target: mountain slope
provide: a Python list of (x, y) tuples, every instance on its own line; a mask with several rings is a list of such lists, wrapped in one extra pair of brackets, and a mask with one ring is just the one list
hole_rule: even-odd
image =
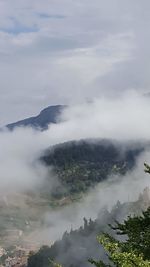
[(132, 169), (135, 165), (137, 157), (143, 152), (144, 148), (139, 144), (132, 147), (127, 144), (116, 142), (108, 140), (96, 140), (85, 140), (68, 142), (54, 146), (47, 150), (41, 159), (48, 168), (52, 166), (60, 181), (61, 185), (57, 187), (54, 191), (54, 195), (59, 198), (70, 195), (87, 191), (91, 187), (104, 180), (110, 175), (119, 174), (124, 175), (127, 171)]
[(51, 247), (44, 246), (36, 253), (30, 256), (28, 260), (28, 267), (50, 267), (54, 265), (49, 260), (58, 263), (66, 267), (89, 267), (92, 265), (88, 261), (89, 258), (93, 258), (97, 260), (101, 259), (102, 261), (107, 259), (106, 253), (101, 246), (97, 243), (96, 237), (104, 232), (106, 232), (114, 236), (114, 233), (108, 225), (109, 224), (115, 224), (116, 220), (121, 222), (129, 215), (135, 214), (137, 215), (141, 214), (142, 210), (146, 210), (149, 206), (150, 203), (147, 197), (147, 190), (146, 188), (137, 201), (133, 202), (129, 202), (121, 204), (119, 200), (110, 212), (105, 209), (100, 210), (96, 220), (88, 220), (84, 217), (84, 226), (82, 226), (76, 230), (71, 230), (70, 233), (65, 232), (62, 238), (54, 243)]
[[(121, 143), (108, 140), (101, 140), (84, 140), (73, 142), (69, 142), (54, 146), (43, 152), (40, 159), (48, 169), (53, 167), (53, 172), (50, 172), (49, 176), (43, 182), (39, 188), (38, 186), (35, 190), (18, 194), (6, 195), (2, 195), (0, 199), (0, 245), (4, 246), (8, 246), (13, 244), (28, 243), (27, 237), (32, 231), (42, 227), (44, 214), (49, 213), (53, 211), (78, 200), (92, 187), (105, 180), (111, 175), (117, 174), (121, 174), (120, 179), (126, 172), (134, 167), (137, 159), (144, 149), (144, 145), (137, 145), (121, 144)], [(20, 230), (22, 235), (19, 237)]]
[(62, 105), (57, 105), (55, 106), (50, 106), (41, 111), (39, 115), (37, 116), (32, 117), (22, 120), (21, 120), (17, 122), (6, 125), (7, 128), (11, 130), (12, 130), (17, 127), (23, 126), (27, 126), (37, 128), (41, 128), (42, 130), (47, 129), (48, 125), (51, 123), (56, 123), (59, 116), (63, 110), (66, 106)]

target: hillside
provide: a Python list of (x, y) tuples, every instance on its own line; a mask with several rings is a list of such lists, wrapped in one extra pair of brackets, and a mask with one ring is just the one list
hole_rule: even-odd
[(130, 214), (140, 214), (142, 210), (145, 210), (150, 204), (150, 194), (148, 198), (147, 193), (149, 194), (149, 190), (145, 189), (143, 193), (136, 202), (129, 202), (122, 204), (119, 201), (110, 212), (108, 210), (104, 209), (100, 211), (96, 220), (88, 220), (84, 217), (84, 225), (76, 230), (71, 230), (70, 233), (65, 232), (61, 240), (56, 241), (51, 247), (43, 246), (36, 254), (29, 257), (28, 262), (28, 267), (49, 267), (54, 265), (49, 262), (52, 260), (59, 263), (63, 266), (70, 267), (76, 266), (81, 267), (86, 267), (92, 265), (88, 263), (88, 259), (91, 258), (105, 260), (107, 259), (106, 255), (102, 247), (101, 248), (96, 240), (96, 236), (101, 233), (105, 232), (115, 235), (107, 224), (114, 224), (116, 220), (121, 222)]
[[(45, 213), (50, 212), (54, 209), (61, 208), (61, 206), (67, 205), (81, 198), (88, 190), (107, 178), (111, 175), (119, 174), (124, 175), (127, 171), (132, 169), (135, 166), (136, 160), (143, 151), (144, 147), (140, 145), (132, 146), (106, 140), (84, 140), (77, 142), (69, 142), (52, 147), (43, 153), (40, 158), (47, 168), (52, 167), (53, 169), (54, 178), (58, 179), (59, 183), (54, 184), (52, 189), (51, 180), (51, 171), (50, 175), (40, 188), (33, 192), (32, 191), (21, 194), (15, 194), (11, 196), (7, 195), (1, 196), (0, 201), (0, 229), (1, 245), (15, 243), (22, 240), (28, 234), (38, 227), (41, 227), (43, 215)], [(20, 232), (23, 234), (19, 237)]]
[(12, 130), (17, 127), (24, 126), (24, 127), (28, 126), (30, 127), (39, 128), (43, 130), (47, 129), (48, 125), (51, 123), (56, 123), (59, 116), (65, 107), (66, 106), (61, 105), (58, 105), (54, 106), (50, 106), (42, 110), (39, 115), (25, 119), (21, 120), (17, 122), (6, 125), (7, 128), (11, 130)]
[(119, 174), (124, 175), (128, 171), (132, 169), (135, 165), (137, 157), (143, 152), (144, 146), (140, 144), (130, 145), (127, 143), (121, 143), (109, 140), (98, 140), (85, 140), (63, 143), (50, 148), (46, 151), (41, 159), (47, 167), (53, 167), (54, 174), (56, 173), (61, 185), (56, 187), (53, 194), (54, 197), (62, 198), (60, 197), (71, 195), (82, 192), (86, 192), (90, 188), (109, 177), (109, 175)]

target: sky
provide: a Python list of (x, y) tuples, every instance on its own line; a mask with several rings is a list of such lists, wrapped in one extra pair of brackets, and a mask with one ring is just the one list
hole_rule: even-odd
[(149, 14), (150, 6), (150, 0), (102, 0), (12, 0), (0, 0), (0, 126), (36, 114), (44, 107), (55, 104), (77, 104), (97, 98), (106, 97), (115, 97), (129, 90), (134, 90), (142, 93), (149, 92), (150, 78), (149, 72), (150, 68), (150, 62), (149, 58), (150, 50), (150, 39), (149, 34), (150, 18)]

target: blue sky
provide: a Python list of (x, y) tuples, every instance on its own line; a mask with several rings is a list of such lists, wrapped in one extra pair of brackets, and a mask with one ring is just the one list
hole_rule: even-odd
[(80, 103), (88, 99), (96, 98), (104, 96), (114, 97), (125, 91), (132, 90), (140, 91), (141, 93), (149, 91), (150, 79), (149, 71), (150, 67), (149, 57), (150, 47), (149, 29), (150, 23), (150, 15), (149, 17), (150, 4), (149, 0), (128, 0), (124, 1), (116, 0), (78, 0), (74, 1), (68, 0), (0, 0), (0, 113), (0, 125), (13, 121), (38, 113), (43, 108), (52, 104), (59, 104)]

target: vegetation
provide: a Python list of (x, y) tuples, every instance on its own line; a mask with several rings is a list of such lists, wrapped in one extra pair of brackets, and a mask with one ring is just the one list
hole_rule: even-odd
[[(43, 267), (54, 266), (53, 262), (58, 262), (61, 264), (56, 266), (62, 266), (69, 267), (80, 266), (84, 267), (91, 263), (97, 267), (109, 267), (113, 266), (120, 267), (150, 267), (150, 206), (147, 210), (140, 212), (142, 210), (149, 206), (149, 199), (147, 199), (148, 187), (140, 196), (137, 202), (121, 204), (118, 202), (111, 212), (104, 210), (100, 213), (95, 221), (84, 219), (84, 226), (78, 229), (73, 231), (72, 229), (70, 233), (65, 232), (61, 241), (57, 241), (50, 247), (43, 247), (35, 254), (28, 258), (28, 267)], [(124, 219), (123, 223), (119, 222), (120, 217), (126, 216), (130, 212), (134, 213), (134, 216), (128, 216), (127, 219)], [(150, 173), (150, 167), (145, 162), (145, 172)], [(100, 251), (97, 243), (94, 241), (97, 234), (98, 234), (97, 240), (100, 244)], [(87, 259), (93, 254), (92, 257), (87, 264)], [(111, 225), (115, 222), (115, 226)], [(100, 260), (97, 259), (100, 255)], [(108, 226), (108, 221), (109, 223), (109, 229)]]
[[(116, 239), (109, 235), (105, 233), (104, 235), (98, 237), (99, 244), (100, 242), (108, 253), (108, 255), (110, 260), (110, 264), (105, 264), (102, 260), (96, 261), (92, 259), (88, 261), (93, 264), (97, 267), (109, 267), (112, 261), (113, 266), (122, 267), (130, 267), (134, 266), (141, 267), (150, 267), (150, 207), (145, 211), (143, 212), (141, 216), (135, 216), (133, 217), (129, 216), (127, 220), (125, 220), (123, 224), (116, 222), (116, 226), (111, 228), (116, 231), (117, 231), (117, 235), (124, 236), (126, 237), (124, 241)], [(145, 172), (150, 174), (150, 167), (148, 164), (144, 163), (145, 168)]]
[[(109, 257), (114, 264), (119, 267), (131, 267), (135, 266), (144, 267), (149, 267), (150, 265), (150, 261), (146, 260), (144, 260), (142, 254), (138, 256), (138, 255), (133, 252), (135, 251), (126, 252), (122, 252), (119, 245), (118, 246), (118, 242), (113, 242), (109, 240), (110, 239), (105, 236), (100, 238), (99, 237), (99, 241), (104, 247), (108, 252), (110, 255)], [(88, 260), (97, 267), (108, 267), (113, 265), (107, 264), (105, 264), (101, 261), (95, 262), (97, 261), (92, 260)]]
[[(116, 230), (118, 235), (126, 235), (125, 241), (120, 241), (114, 238), (108, 234), (105, 234), (99, 237), (98, 238), (99, 244), (100, 242), (108, 253), (109, 258), (111, 262), (115, 264), (115, 266), (122, 267), (131, 267), (133, 266), (146, 267), (150, 266), (150, 208), (148, 208), (147, 211), (143, 212), (141, 216), (128, 217), (123, 224), (117, 223), (117, 227), (112, 227), (112, 229)], [(106, 264), (100, 260), (100, 261), (89, 260), (91, 263), (98, 267), (113, 266)]]
[[(69, 233), (65, 232), (62, 239), (54, 243), (51, 247), (43, 246), (35, 255), (31, 255), (28, 260), (28, 267), (44, 267), (53, 266), (53, 262), (59, 262), (63, 266), (68, 267), (79, 266), (90, 266), (88, 262), (89, 258), (94, 258), (95, 260), (91, 259), (89, 262), (98, 267), (110, 266), (125, 267), (130, 267), (135, 266), (142, 267), (146, 267), (150, 266), (150, 207), (140, 215), (132, 216), (129, 217), (122, 223), (117, 222), (122, 216), (124, 210), (124, 216), (132, 210), (134, 214), (141, 206), (141, 198), (136, 202), (123, 204), (117, 203), (110, 213), (107, 210), (103, 210), (95, 221), (84, 219), (84, 226), (79, 228), (78, 230), (73, 230)], [(116, 220), (116, 225), (109, 227), (108, 222), (112, 225)], [(96, 234), (98, 236), (97, 241), (95, 238)], [(108, 252), (106, 254), (102, 247)], [(98, 242), (101, 244), (99, 248)], [(97, 260), (100, 256), (101, 260)], [(102, 235), (99, 236), (100, 232)], [(105, 232), (105, 234), (101, 233)]]
[(48, 166), (53, 166), (54, 170), (58, 177), (60, 182), (61, 182), (61, 186), (57, 186), (53, 192), (53, 196), (56, 198), (60, 198), (86, 191), (86, 190), (100, 182), (106, 179), (109, 175), (118, 174), (124, 175), (127, 171), (133, 169), (137, 156), (144, 150), (140, 146), (132, 148), (128, 148), (127, 145), (123, 144), (116, 143), (106, 140), (96, 140), (92, 141), (90, 140), (82, 141), (84, 140), (77, 142), (70, 142), (55, 146), (47, 151), (45, 155), (42, 157), (42, 161)]
[[(138, 146), (134, 146), (134, 148), (128, 148), (123, 145), (106, 140), (86, 140), (88, 141), (73, 142), (69, 142), (61, 145), (55, 146), (49, 150), (47, 152), (42, 159), (47, 166), (54, 166), (54, 170), (58, 175), (60, 183), (54, 183), (54, 187), (52, 191), (51, 175), (50, 177), (50, 181), (45, 181), (41, 187), (35, 191), (9, 197), (2, 198), (0, 202), (0, 245), (7, 247), (11, 244), (20, 244), (24, 236), (43, 225), (43, 213), (48, 212), (52, 209), (55, 209), (64, 205), (67, 205), (82, 198), (84, 192), (106, 178), (111, 174), (123, 174), (134, 166), (137, 157), (142, 151), (142, 147)], [(18, 231), (22, 231), (23, 235), (21, 238)]]
[[(123, 224), (119, 224), (115, 226), (117, 229), (117, 226), (120, 227), (125, 224), (126, 225), (130, 225), (129, 229), (131, 234), (134, 229), (134, 225), (137, 218), (143, 218), (143, 215), (141, 215), (141, 210), (145, 208), (144, 203), (145, 193), (143, 193), (138, 201), (134, 202), (126, 203), (122, 204), (119, 202), (115, 205), (111, 212), (109, 212), (105, 209), (101, 210), (96, 220), (88, 220), (84, 217), (84, 225), (76, 230), (71, 230), (70, 233), (65, 232), (61, 240), (56, 241), (51, 247), (45, 246), (40, 249), (36, 254), (29, 257), (28, 262), (28, 267), (43, 267), (54, 266), (49, 260), (50, 258), (53, 262), (57, 262), (66, 267), (71, 267), (76, 266), (81, 267), (86, 267), (92, 265), (88, 261), (89, 258), (93, 258), (96, 260), (92, 262), (100, 264), (99, 257), (105, 262), (108, 263), (108, 258), (102, 246), (102, 245), (106, 244), (105, 249), (107, 245), (105, 238), (101, 243), (100, 248), (98, 242), (103, 240), (100, 239), (96, 240), (96, 236), (101, 234), (105, 232), (109, 237), (109, 241), (112, 241), (116, 236), (115, 231), (107, 224), (112, 224), (116, 221), (120, 221), (121, 219), (126, 218), (127, 214), (137, 214), (137, 217), (133, 217), (135, 221), (132, 221), (132, 217), (129, 217)], [(123, 237), (128, 235), (125, 233), (121, 234), (121, 238), (126, 239)], [(115, 243), (110, 245), (115, 247), (117, 251), (116, 244), (115, 238)], [(122, 243), (117, 241), (117, 245)], [(108, 266), (106, 265), (96, 265), (99, 266)], [(125, 251), (125, 253), (130, 253), (129, 251)], [(124, 244), (128, 246), (128, 242)], [(136, 227), (138, 230), (138, 223)], [(139, 229), (139, 236), (140, 234), (140, 228)], [(136, 245), (136, 240), (134, 240), (134, 241)]]

